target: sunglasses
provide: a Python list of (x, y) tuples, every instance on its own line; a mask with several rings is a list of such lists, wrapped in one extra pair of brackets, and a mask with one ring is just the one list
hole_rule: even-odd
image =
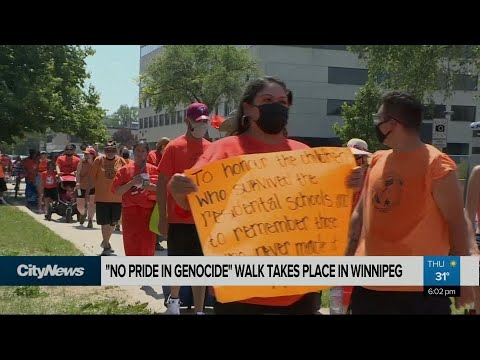
[(387, 113), (379, 113), (381, 114), (375, 113), (377, 114), (372, 114), (373, 121), (376, 126), (380, 125), (387, 122), (391, 120), (393, 120), (397, 122), (402, 123), (402, 121), (395, 117), (390, 115)]

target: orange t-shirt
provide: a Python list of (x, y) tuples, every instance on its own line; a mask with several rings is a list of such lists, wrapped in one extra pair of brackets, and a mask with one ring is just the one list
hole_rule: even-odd
[(37, 160), (34, 160), (30, 158), (25, 158), (27, 159), (23, 160), (23, 165), (26, 173), (25, 180), (29, 182), (34, 182), (37, 174), (37, 169), (38, 165), (37, 164)]
[[(84, 190), (86, 190), (89, 184), (90, 177), (89, 176), (90, 170), (92, 166), (93, 162), (91, 163), (90, 163), (86, 160), (80, 160), (82, 161), (78, 164), (81, 164), (79, 173), (77, 173), (77, 179), (79, 179), (80, 188)], [(92, 189), (94, 187), (93, 182), (91, 185)]]
[(57, 164), (59, 168), (61, 173), (68, 174), (76, 171), (79, 161), (80, 163), (80, 158), (76, 156), (72, 155), (70, 156), (64, 155), (62, 155), (57, 158), (56, 163)]
[(48, 160), (39, 160), (38, 165), (38, 172), (41, 173), (42, 173), (47, 170), (47, 168)]
[(57, 184), (56, 173), (55, 171), (43, 171), (41, 174), (42, 178), (43, 186), (45, 189), (49, 189), (56, 188)]
[[(205, 153), (203, 154), (193, 168), (202, 167), (211, 163), (231, 157), (249, 154), (253, 154), (275, 152), (304, 149), (309, 148), (309, 146), (291, 139), (284, 139), (281, 143), (275, 144), (267, 144), (258, 140), (254, 137), (247, 135), (242, 135), (238, 136), (231, 136), (223, 138), (213, 143)], [(257, 297), (240, 301), (240, 302), (247, 303), (274, 306), (288, 306), (296, 302), (301, 299), (304, 295), (292, 295), (285, 296), (266, 298)]]
[(0, 178), (4, 178), (5, 176), (4, 168), (4, 164), (0, 162)]
[(117, 172), (122, 166), (126, 165), (125, 160), (119, 156), (115, 156), (115, 158), (110, 160), (103, 156), (100, 156), (96, 158), (91, 166), (89, 174), (91, 181), (95, 188), (95, 202), (122, 203), (122, 198), (116, 195), (111, 191), (113, 180)]
[[(122, 197), (122, 206), (124, 207), (139, 206), (145, 208), (153, 208), (156, 203), (156, 192), (143, 189), (144, 188), (131, 187)], [(135, 176), (139, 174), (141, 169), (133, 161), (118, 170), (113, 181), (111, 191), (114, 192), (118, 187), (127, 183)], [(144, 173), (148, 173), (150, 178), (150, 183), (156, 184), (158, 177), (157, 167), (147, 163), (145, 170), (141, 171)]]
[(157, 167), (158, 167), (159, 164), (162, 157), (162, 153), (160, 153), (156, 150), (151, 150), (153, 151), (150, 151), (147, 157), (147, 163), (149, 163)]
[[(448, 256), (450, 248), (448, 226), (433, 198), (432, 191), (433, 181), (443, 178), (450, 172), (456, 170), (456, 164), (452, 159), (431, 145), (425, 144), (413, 151), (402, 153), (395, 152), (391, 150), (378, 152), (373, 155), (371, 168), (364, 187), (363, 236), (364, 247), (356, 254), (367, 256)], [(368, 286), (369, 289), (388, 291), (422, 291), (422, 287), (382, 287)]]
[[(169, 142), (169, 143), (165, 149), (163, 155), (157, 168), (158, 172), (169, 178), (176, 173), (182, 173), (186, 170), (191, 168), (212, 143), (205, 139), (193, 140), (187, 140), (186, 136), (184, 135)], [(175, 212), (176, 203), (171, 195), (167, 190), (167, 203), (168, 223), (173, 223), (194, 224), (194, 220), (192, 216), (185, 217), (181, 217)]]

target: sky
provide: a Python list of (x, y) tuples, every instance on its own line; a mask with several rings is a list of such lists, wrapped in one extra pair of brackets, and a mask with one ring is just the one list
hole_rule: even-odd
[(110, 114), (117, 110), (120, 105), (125, 104), (132, 106), (138, 106), (138, 90), (137, 79), (139, 75), (140, 49), (140, 45), (92, 45), (91, 47), (96, 51), (95, 55), (86, 58), (87, 68), (90, 73), (89, 83), (91, 83), (100, 94), (100, 104), (102, 108), (106, 109), (108, 114)]

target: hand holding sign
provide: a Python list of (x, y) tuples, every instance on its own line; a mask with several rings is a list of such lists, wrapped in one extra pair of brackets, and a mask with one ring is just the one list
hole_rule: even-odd
[[(247, 256), (339, 256), (345, 253), (350, 215), (352, 208), (352, 190), (347, 187), (347, 183), (355, 183), (355, 174), (350, 176), (356, 163), (349, 148), (315, 148), (301, 150), (241, 156), (223, 160), (198, 169), (187, 170), (186, 174), (192, 179), (198, 191), (188, 195), (189, 202), (200, 238), (204, 255), (209, 256), (242, 255)], [(269, 297), (300, 294), (321, 290), (326, 287), (216, 287), (215, 292), (219, 301), (226, 302), (241, 300), (253, 297)]]

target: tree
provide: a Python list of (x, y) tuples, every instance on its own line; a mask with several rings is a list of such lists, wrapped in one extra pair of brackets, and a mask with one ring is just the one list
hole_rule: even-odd
[(112, 135), (113, 140), (119, 144), (127, 147), (130, 148), (135, 144), (136, 140), (135, 136), (132, 133), (130, 129), (124, 128), (122, 128), (118, 130)]
[(212, 110), (222, 98), (229, 100), (237, 100), (243, 90), (244, 85), (250, 78), (259, 74), (259, 70), (257, 64), (246, 49), (231, 45), (165, 45), (161, 54), (153, 60), (140, 80), (141, 94), (141, 100), (149, 99), (157, 111), (164, 109), (171, 111), (179, 104), (189, 104), (193, 102), (201, 102), (205, 104)]
[(104, 116), (104, 110), (99, 107), (99, 96), (91, 86), (84, 92), (84, 81), (89, 77), (84, 61), (86, 57), (94, 54), (93, 50), (88, 47), (65, 45), (0, 45), (0, 140), (11, 144), (15, 137), (23, 138), (26, 133), (39, 133), (44, 134), (48, 128), (55, 132), (73, 133), (86, 137), (86, 141), (102, 141), (106, 135), (106, 130), (101, 120)]
[(344, 120), (344, 125), (334, 124), (333, 126), (334, 130), (345, 145), (352, 138), (360, 138), (364, 140), (368, 143), (370, 152), (379, 149), (381, 145), (376, 138), (375, 131), (373, 124), (372, 116), (378, 109), (380, 102), (380, 93), (378, 87), (370, 83), (359, 89), (355, 97), (355, 102), (351, 105), (344, 103), (342, 107), (342, 116)]
[(433, 104), (433, 95), (437, 92), (443, 95), (444, 99), (448, 98), (456, 88), (471, 77), (471, 81), (477, 81), (480, 73), (480, 46), (448, 45), (355, 45), (348, 48), (368, 65), (368, 79), (366, 84), (357, 92), (354, 104), (350, 105), (345, 104), (342, 108), (343, 125), (335, 125), (334, 130), (343, 142), (352, 137), (361, 137), (371, 145), (374, 150), (380, 146), (376, 138), (371, 115), (378, 110), (381, 94), (390, 89), (410, 92), (423, 102), (426, 106), (427, 111)]
[(138, 120), (138, 107), (130, 107), (127, 105), (120, 105), (120, 107), (112, 114), (105, 117), (103, 122), (106, 126), (113, 127), (124, 127), (131, 128), (131, 123)]
[(348, 48), (358, 55), (361, 60), (365, 61), (368, 66), (368, 82), (377, 84), (381, 88), (408, 91), (427, 103), (431, 101), (434, 92), (439, 91), (448, 99), (457, 84), (462, 81), (464, 75), (475, 76), (480, 75), (480, 46), (468, 45), (356, 45)]

